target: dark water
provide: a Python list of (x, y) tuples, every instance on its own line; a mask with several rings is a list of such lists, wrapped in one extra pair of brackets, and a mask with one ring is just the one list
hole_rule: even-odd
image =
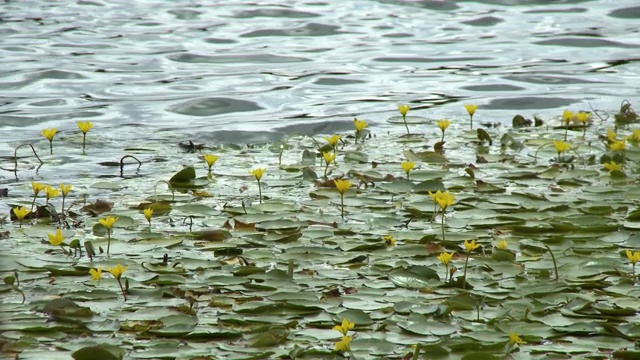
[(463, 103), (479, 103), (478, 118), (507, 123), (516, 112), (554, 116), (564, 108), (588, 108), (587, 101), (600, 110), (615, 111), (622, 99), (640, 99), (640, 6), (637, 0), (555, 1), (495, 0), (473, 1), (257, 1), (95, 1), (21, 0), (0, 2), (0, 153), (9, 153), (18, 142), (38, 139), (41, 128), (57, 127), (62, 134), (76, 132), (75, 122), (88, 120), (97, 124), (93, 134), (119, 141), (138, 139), (173, 128), (172, 134), (212, 142), (248, 142), (274, 139), (289, 131), (328, 132), (349, 128), (354, 115), (367, 120), (374, 126), (388, 126), (387, 119), (396, 115), (399, 102), (412, 104), (412, 114), (433, 118), (464, 118)]

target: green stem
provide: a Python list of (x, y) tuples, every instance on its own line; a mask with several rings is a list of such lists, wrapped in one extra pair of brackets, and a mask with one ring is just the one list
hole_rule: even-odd
[(558, 281), (559, 279), (559, 275), (557, 263), (556, 259), (554, 254), (549, 246), (545, 245), (545, 247), (549, 252), (552, 258), (553, 263), (555, 272), (555, 280)]
[(50, 144), (50, 154), (52, 155), (53, 154), (52, 151), (52, 140), (49, 140)]
[(466, 280), (467, 270), (468, 262), (470, 254), (471, 253), (467, 253), (466, 259), (465, 262), (463, 278), (463, 282), (462, 286), (464, 290), (466, 287)]
[(328, 178), (327, 177), (328, 168), (330, 163), (328, 161), (325, 167), (324, 176), (324, 178)]
[(443, 243), (445, 240), (444, 221), (445, 214), (444, 210), (444, 208), (442, 211), (441, 221), (442, 239)]
[(31, 207), (31, 211), (32, 213), (35, 205), (36, 197), (38, 195), (34, 195), (34, 196)]
[(85, 150), (86, 138), (86, 133), (83, 133), (83, 141), (82, 146), (83, 154), (85, 154)]
[(473, 129), (473, 115), (470, 115), (470, 129)]
[(108, 233), (108, 242), (107, 251), (107, 255), (109, 255), (110, 249), (110, 235), (111, 229), (109, 228), (107, 229)]
[(118, 278), (116, 279), (119, 285), (124, 298), (125, 303), (127, 300), (126, 293), (123, 287), (120, 279)]
[(420, 352), (421, 348), (421, 344), (416, 344), (416, 347), (411, 360), (418, 360), (418, 359)]
[(635, 273), (635, 269), (636, 263), (632, 263), (632, 276), (633, 284), (635, 285), (636, 278)]
[(406, 121), (406, 115), (403, 115), (403, 120), (407, 133), (408, 136), (410, 133), (407, 122)]
[(564, 141), (567, 141), (568, 129), (568, 122), (565, 122), (565, 128)]
[(449, 280), (449, 264), (447, 264), (449, 263), (445, 264), (445, 284), (447, 284)]
[(344, 193), (341, 193), (341, 215), (343, 221), (344, 219)]
[(262, 204), (262, 197), (261, 184), (260, 180), (257, 180), (259, 188), (259, 194), (260, 204)]

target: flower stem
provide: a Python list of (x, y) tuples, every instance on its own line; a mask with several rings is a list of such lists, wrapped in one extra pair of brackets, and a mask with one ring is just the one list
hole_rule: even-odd
[(633, 283), (635, 286), (636, 278), (635, 273), (635, 269), (636, 263), (632, 263), (632, 277)]
[(447, 264), (449, 263), (445, 264), (445, 283), (446, 285), (449, 281), (449, 264)]
[(473, 129), (473, 115), (470, 115), (470, 129)]
[(564, 141), (567, 141), (568, 129), (568, 123), (569, 122), (565, 123), (565, 128)]
[(261, 185), (260, 180), (257, 180), (259, 188), (259, 194), (260, 204), (262, 204), (262, 196)]
[(444, 243), (445, 239), (444, 222), (445, 215), (444, 208), (442, 211), (441, 222), (442, 240)]
[(111, 229), (109, 228), (107, 229), (108, 233), (108, 242), (107, 251), (107, 255), (109, 255), (110, 249), (110, 235)]
[(406, 121), (406, 115), (403, 115), (403, 120), (408, 136), (410, 133), (407, 122)]
[(341, 193), (341, 215), (343, 221), (344, 219), (344, 193)]
[(119, 285), (124, 298), (125, 303), (127, 300), (126, 294), (121, 282), (120, 278), (116, 279)]
[(49, 140), (50, 144), (50, 154), (52, 155), (53, 154), (52, 151), (52, 140)]
[(324, 178), (327, 178), (328, 166), (329, 168), (329, 163), (327, 161), (326, 167), (325, 165)]
[(462, 286), (464, 290), (466, 287), (466, 280), (467, 270), (468, 262), (470, 254), (468, 252), (466, 258), (465, 262), (463, 278)]
[(31, 207), (31, 211), (32, 213), (35, 205), (36, 197), (36, 196), (38, 196), (34, 194), (34, 196)]
[(83, 141), (82, 146), (83, 154), (85, 154), (85, 150), (86, 138), (86, 133), (83, 133)]
[(557, 263), (556, 259), (550, 247), (549, 246), (545, 246), (545, 247), (549, 252), (552, 258), (553, 263), (555, 272), (555, 280), (558, 281), (559, 279), (559, 275)]

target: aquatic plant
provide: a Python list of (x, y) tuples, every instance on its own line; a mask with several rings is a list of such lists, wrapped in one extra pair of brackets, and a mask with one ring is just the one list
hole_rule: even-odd
[(255, 168), (257, 169), (250, 170), (249, 173), (254, 176), (258, 184), (259, 190), (259, 202), (262, 203), (262, 197), (261, 180), (263, 176), (266, 171), (266, 168)]
[(23, 219), (31, 212), (30, 210), (23, 206), (21, 207), (14, 207), (12, 210), (16, 217), (19, 221), (19, 227), (21, 228), (23, 223)]
[(473, 129), (473, 117), (478, 107), (477, 105), (473, 104), (465, 104), (464, 107), (468, 113), (470, 117), (470, 129)]
[(88, 131), (93, 128), (93, 124), (88, 121), (84, 121), (86, 122), (77, 122), (77, 127), (79, 128), (83, 135), (82, 147), (83, 155), (85, 152), (86, 140), (86, 136)]
[(108, 217), (99, 219), (99, 223), (104, 226), (107, 230), (107, 234), (108, 240), (107, 249), (106, 253), (109, 254), (110, 252), (110, 244), (112, 229), (113, 225), (117, 222), (118, 218), (119, 217), (109, 216)]
[(408, 136), (410, 133), (406, 119), (406, 116), (410, 109), (410, 105), (405, 104), (403, 105), (399, 105), (398, 108), (399, 111), (402, 116), (404, 125), (405, 125), (406, 130)]
[(341, 216), (344, 221), (344, 197), (345, 191), (349, 189), (352, 185), (352, 184), (349, 180), (343, 179), (335, 179), (334, 182), (336, 188), (340, 194), (341, 202)]
[(407, 179), (409, 179), (410, 175), (410, 173), (413, 169), (415, 166), (415, 162), (409, 161), (404, 161), (400, 163), (403, 170), (404, 170), (407, 176)]
[(43, 129), (41, 133), (43, 137), (45, 137), (49, 142), (50, 148), (50, 152), (51, 156), (53, 154), (52, 145), (53, 140), (55, 135), (56, 135), (57, 129), (55, 128), (46, 128), (48, 129)]

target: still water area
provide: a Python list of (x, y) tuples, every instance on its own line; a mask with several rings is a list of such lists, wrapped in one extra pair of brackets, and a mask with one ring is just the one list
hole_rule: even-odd
[(368, 121), (371, 128), (402, 132), (404, 128), (388, 123), (401, 103), (411, 104), (413, 114), (432, 119), (446, 118), (465, 120), (463, 103), (479, 104), (478, 121), (498, 122), (508, 126), (516, 113), (554, 118), (564, 109), (589, 110), (589, 106), (612, 114), (624, 98), (636, 103), (640, 97), (640, 6), (637, 0), (605, 1), (488, 0), (480, 1), (395, 1), (391, 0), (331, 1), (123, 1), (67, 1), (23, 0), (0, 3), (0, 153), (8, 156), (19, 143), (45, 141), (39, 133), (44, 128), (57, 127), (61, 138), (77, 135), (76, 121), (91, 121), (96, 125), (91, 134), (108, 144), (125, 146), (148, 138), (167, 137), (169, 141), (192, 140), (209, 144), (276, 141), (289, 132), (324, 134), (351, 130), (354, 116)]

